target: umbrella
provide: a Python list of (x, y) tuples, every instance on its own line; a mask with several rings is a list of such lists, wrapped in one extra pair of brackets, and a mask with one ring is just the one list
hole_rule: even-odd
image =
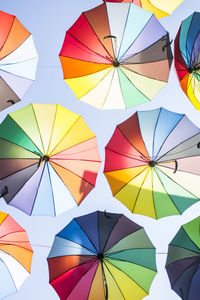
[(195, 107), (200, 111), (200, 13), (195, 11), (192, 15), (187, 18), (182, 22), (179, 30), (175, 39), (174, 47), (175, 59), (175, 66), (177, 73), (182, 89), (187, 96)]
[(194, 220), (182, 226), (169, 245), (168, 254), (166, 265), (166, 269), (168, 274), (172, 289), (184, 300), (198, 300), (200, 291), (199, 283), (200, 277), (200, 216)]
[(53, 104), (31, 104), (21, 109), (8, 115), (0, 125), (0, 190), (6, 202), (30, 215), (45, 215), (54, 216), (80, 204), (89, 192), (94, 188), (97, 174), (100, 164), (96, 138), (94, 134), (79, 115), (69, 111), (59, 105)]
[(154, 0), (102, 0), (105, 2), (111, 2), (124, 3), (131, 2), (138, 6), (143, 8), (153, 13), (154, 13), (157, 18), (161, 18), (169, 15), (185, 0), (158, 0), (160, 1)]
[(38, 56), (34, 45), (32, 36), (30, 32), (26, 30), (26, 29), (15, 16), (6, 13), (0, 10), (0, 111), (17, 102), (23, 97), (27, 90), (35, 79)]
[(67, 299), (72, 300), (76, 300), (80, 298), (80, 294), (82, 300), (89, 300), (93, 299), (100, 300), (106, 299), (131, 300), (136, 300), (143, 299), (148, 293), (153, 279), (156, 274), (155, 249), (146, 234), (143, 228), (130, 220), (121, 214), (117, 214), (97, 211), (74, 219), (60, 232), (55, 237), (54, 242), (48, 257), (48, 261), (50, 278), (50, 283), (58, 294), (61, 300)]
[(60, 59), (62, 66), (65, 81), (71, 88), (79, 99), (100, 109), (123, 109), (146, 102), (152, 99), (158, 92), (168, 81), (169, 72), (172, 60), (172, 56), (168, 33), (161, 25), (152, 13), (146, 11), (131, 3), (105, 3), (81, 14), (81, 15), (71, 28), (67, 31), (60, 54)]
[(199, 169), (200, 153), (200, 129), (195, 126), (185, 115), (172, 112), (162, 108), (153, 110), (137, 112), (127, 120), (117, 126), (112, 137), (106, 147), (106, 154), (104, 172), (112, 191), (113, 195), (125, 205), (131, 212), (148, 216), (156, 219), (161, 217), (183, 213), (188, 207), (198, 201), (200, 197), (199, 183), (200, 167)]
[(24, 281), (28, 276), (31, 270), (31, 264), (33, 252), (31, 247), (25, 230), (18, 225), (7, 213), (0, 212), (0, 283), (0, 299), (4, 299), (10, 294), (15, 292), (19, 290)]

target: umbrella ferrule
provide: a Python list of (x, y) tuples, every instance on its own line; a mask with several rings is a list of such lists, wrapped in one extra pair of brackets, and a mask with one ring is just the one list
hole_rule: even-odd
[(157, 162), (152, 160), (153, 161), (149, 161), (148, 164), (149, 166), (153, 168), (156, 164), (157, 166)]
[(113, 62), (113, 66), (116, 68), (120, 66), (120, 64), (118, 60), (116, 58)]
[(39, 168), (42, 162), (48, 162), (50, 158), (48, 155), (42, 155), (39, 160), (38, 165)]
[(102, 263), (104, 258), (104, 254), (102, 253), (98, 253), (97, 257), (100, 262)]

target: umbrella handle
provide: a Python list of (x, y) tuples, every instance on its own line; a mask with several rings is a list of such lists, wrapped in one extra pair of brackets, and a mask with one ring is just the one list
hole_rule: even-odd
[(107, 283), (105, 278), (104, 279), (105, 294), (105, 299), (107, 300), (108, 298), (108, 288)]
[(115, 47), (114, 51), (115, 59), (116, 57), (117, 43), (117, 37), (113, 35), (108, 35), (103, 37), (105, 38), (103, 39), (112, 38), (114, 39), (114, 47)]
[(0, 194), (0, 198), (1, 198), (8, 193), (8, 187), (6, 186), (5, 185)]
[(12, 100), (7, 100), (7, 103), (11, 103), (12, 105), (16, 103)]
[(170, 46), (172, 44), (173, 40), (172, 38), (172, 40), (167, 43), (167, 44), (162, 47), (162, 51), (164, 52), (166, 47)]
[(178, 168), (178, 164), (177, 160), (174, 160), (175, 166), (174, 172), (172, 173), (176, 173), (176, 172)]

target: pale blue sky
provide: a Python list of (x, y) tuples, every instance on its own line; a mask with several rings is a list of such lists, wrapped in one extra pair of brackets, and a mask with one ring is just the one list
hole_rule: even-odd
[[(55, 218), (45, 217), (29, 217), (22, 212), (5, 204), (2, 199), (0, 203), (0, 210), (10, 213), (20, 225), (26, 229), (34, 250), (31, 276), (25, 281), (19, 292), (6, 298), (8, 300), (40, 300), (44, 299), (53, 300), (59, 299), (56, 293), (48, 283), (48, 271), (46, 259), (55, 234), (63, 228), (73, 217), (97, 210), (97, 209), (123, 213), (128, 217), (144, 226), (152, 241), (157, 248), (157, 253), (166, 253), (168, 243), (181, 225), (191, 220), (199, 215), (200, 207), (200, 202), (189, 209), (181, 216), (168, 217), (156, 221), (144, 216), (133, 215), (117, 200), (113, 198), (108, 184), (102, 172), (104, 163), (104, 148), (111, 136), (116, 125), (129, 117), (137, 110), (153, 109), (162, 106), (173, 111), (186, 114), (196, 125), (200, 126), (200, 114), (187, 99), (180, 87), (173, 65), (171, 71), (169, 82), (158, 94), (153, 101), (125, 111), (100, 111), (77, 100), (73, 93), (64, 81), (58, 55), (64, 39), (65, 31), (72, 25), (82, 12), (101, 4), (102, 0), (27, 0), (1, 0), (0, 9), (8, 13), (16, 15), (26, 28), (32, 33), (38, 53), (39, 59), (36, 80), (31, 87), (21, 102), (0, 113), (0, 122), (4, 119), (7, 113), (14, 111), (32, 102), (43, 103), (57, 103), (76, 113), (81, 114), (88, 125), (97, 136), (102, 163), (98, 177), (96, 186), (80, 206)], [(157, 262), (159, 272), (152, 285), (149, 296), (144, 299), (151, 300), (176, 300), (180, 299), (170, 288), (169, 282), (164, 267), (166, 254), (157, 254)], [(174, 39), (182, 20), (195, 11), (200, 10), (200, 0), (185, 0), (172, 15), (161, 20), (162, 25), (170, 32), (170, 38)]]

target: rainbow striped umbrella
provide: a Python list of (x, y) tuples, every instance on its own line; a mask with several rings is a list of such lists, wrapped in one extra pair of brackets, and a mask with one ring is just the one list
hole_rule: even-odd
[(31, 104), (8, 115), (0, 125), (0, 189), (6, 202), (15, 207), (30, 215), (44, 215), (55, 216), (63, 212), (80, 204), (90, 191), (94, 188), (99, 167), (100, 167), (100, 159), (97, 147), (96, 137), (83, 120), (81, 116), (74, 113), (57, 104)]
[(105, 3), (83, 13), (66, 33), (63, 45), (60, 54), (60, 59), (63, 69), (64, 79), (80, 100), (99, 109), (125, 109), (151, 100), (168, 81), (169, 73), (173, 57), (171, 51), (168, 32), (162, 26), (153, 14), (131, 3)]
[(61, 300), (76, 300), (81, 298), (81, 300), (89, 300), (93, 299), (100, 300), (108, 299), (127, 300), (139, 300), (144, 298), (148, 293), (153, 279), (157, 272), (155, 260), (155, 249), (142, 227), (133, 222), (121, 214), (117, 214), (97, 211), (74, 219), (60, 232), (55, 237), (53, 245), (48, 257), (48, 261), (50, 278), (50, 283), (58, 294)]
[(166, 269), (168, 274), (172, 289), (183, 299), (192, 300), (199, 300), (200, 288), (199, 282), (200, 280), (200, 216), (190, 222), (182, 225), (178, 232), (170, 243), (169, 246), (167, 260), (166, 265)]
[(196, 109), (200, 110), (200, 49), (200, 12), (195, 12), (187, 18), (182, 22), (174, 43), (175, 62), (175, 66), (177, 73), (182, 89), (186, 95), (190, 100)]
[(12, 217), (5, 213), (0, 212), (0, 299), (5, 299), (9, 295), (18, 291), (21, 286), (26, 278), (28, 277), (31, 270), (31, 266), (33, 251), (31, 247), (25, 230), (18, 225), (13, 219)]
[(8, 14), (0, 10), (0, 111), (17, 102), (21, 100), (32, 83), (35, 79), (38, 56), (36, 51), (31, 33), (23, 26), (17, 18), (13, 15)]
[(200, 191), (199, 187), (200, 173), (199, 163), (200, 159), (200, 129), (195, 126), (185, 115), (172, 112), (162, 108), (158, 109), (149, 111), (141, 111), (134, 114), (127, 120), (117, 126), (113, 135), (106, 147), (106, 153), (104, 173), (110, 185), (114, 197), (121, 201), (131, 212), (144, 215), (157, 219), (165, 216), (181, 214), (190, 206), (200, 200)]
[(105, 2), (110, 2), (125, 3), (129, 2), (133, 3), (138, 6), (153, 13), (157, 18), (161, 18), (170, 15), (184, 0), (141, 0), (102, 0)]

